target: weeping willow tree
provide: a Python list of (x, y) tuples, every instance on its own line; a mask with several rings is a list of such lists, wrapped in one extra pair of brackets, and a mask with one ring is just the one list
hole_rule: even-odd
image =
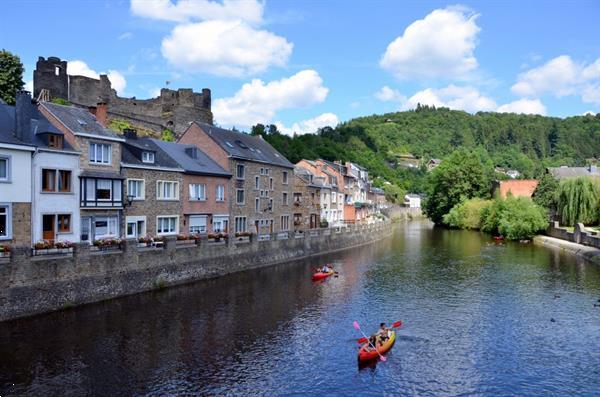
[(580, 178), (569, 179), (562, 181), (559, 186), (558, 193), (558, 213), (561, 218), (562, 224), (572, 226), (579, 222), (586, 224), (592, 224), (598, 220), (600, 200), (600, 187), (598, 182), (588, 177), (578, 177)]

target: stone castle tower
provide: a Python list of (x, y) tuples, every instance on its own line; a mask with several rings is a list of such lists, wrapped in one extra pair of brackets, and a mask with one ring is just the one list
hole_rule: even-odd
[(197, 121), (212, 124), (213, 120), (211, 109), (211, 91), (207, 88), (202, 89), (201, 93), (194, 92), (190, 89), (178, 89), (177, 91), (163, 88), (157, 98), (140, 100), (135, 98), (120, 98), (112, 87), (107, 75), (100, 75), (100, 80), (83, 76), (73, 76), (67, 74), (67, 62), (55, 57), (39, 57), (34, 72), (34, 97), (38, 98), (42, 90), (47, 90), (51, 98), (61, 98), (77, 106), (92, 108), (99, 103), (107, 103), (108, 118), (124, 120), (135, 126), (161, 133), (165, 129), (171, 129), (178, 135), (182, 134), (193, 121)]

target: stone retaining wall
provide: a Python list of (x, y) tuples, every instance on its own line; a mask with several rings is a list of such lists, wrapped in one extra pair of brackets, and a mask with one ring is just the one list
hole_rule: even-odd
[(559, 227), (559, 222), (555, 221), (550, 224), (546, 234), (552, 237), (565, 240), (579, 244), (581, 244), (597, 248), (600, 248), (600, 233), (589, 230), (581, 223), (576, 224), (573, 232), (569, 232), (567, 229)]
[(391, 234), (391, 226), (388, 222), (368, 225), (358, 225), (335, 229), (318, 229), (299, 237), (290, 232), (286, 238), (280, 233), (275, 233), (267, 239), (254, 235), (249, 238), (230, 238), (226, 241), (213, 242), (203, 239), (197, 243), (185, 244), (169, 238), (162, 248), (140, 248), (136, 240), (127, 240), (115, 251), (95, 251), (87, 244), (78, 244), (72, 252), (51, 256), (33, 256), (30, 248), (14, 248), (8, 258), (0, 258), (0, 321), (47, 312), (170, 286), (220, 276), (226, 274), (344, 249), (376, 241)]

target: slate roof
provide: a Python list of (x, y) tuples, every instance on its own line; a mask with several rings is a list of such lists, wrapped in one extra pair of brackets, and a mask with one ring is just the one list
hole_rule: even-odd
[(294, 165), (262, 138), (239, 132), (224, 129), (199, 122), (194, 122), (204, 131), (230, 156), (235, 158), (271, 164), (288, 168), (293, 169)]
[(123, 138), (107, 128), (102, 126), (96, 119), (87, 109), (71, 106), (67, 106), (56, 104), (49, 102), (42, 102), (41, 105), (45, 108), (75, 134), (82, 134), (95, 135), (99, 138), (106, 138), (116, 140), (122, 140)]
[(15, 120), (14, 122), (15, 115), (14, 106), (4, 104), (0, 104), (0, 142), (3, 143), (19, 145), (23, 145), (23, 142), (19, 141), (14, 135), (15, 125)]
[(103, 171), (94, 171), (84, 170), (80, 173), (79, 177), (84, 177), (99, 178), (106, 179), (125, 179), (125, 177), (115, 172)]
[[(183, 170), (178, 163), (156, 144), (153, 139), (145, 137), (139, 137), (135, 139), (126, 139), (126, 142), (122, 146), (121, 162), (125, 165), (133, 165), (147, 167), (155, 167), (179, 169)], [(154, 163), (144, 163), (141, 158), (141, 153), (144, 151), (149, 151), (154, 153)]]
[(560, 179), (572, 178), (584, 176), (600, 177), (600, 172), (598, 168), (594, 169), (590, 167), (564, 167), (550, 167), (547, 169), (555, 178)]
[[(167, 142), (154, 139), (150, 139), (154, 144), (168, 155), (171, 159), (175, 161), (180, 168), (184, 169), (186, 173), (189, 173), (201, 175), (211, 175), (216, 176), (231, 177), (231, 173), (225, 170), (201, 150), (193, 145), (189, 145), (172, 142)], [(185, 149), (192, 148), (196, 149), (197, 158), (191, 157)]]

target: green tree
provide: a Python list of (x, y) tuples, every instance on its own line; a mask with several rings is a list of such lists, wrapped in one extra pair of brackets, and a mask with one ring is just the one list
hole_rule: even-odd
[(161, 134), (161, 140), (164, 141), (170, 142), (174, 142), (175, 140), (174, 132), (172, 130), (168, 129), (164, 129)]
[(1, 99), (8, 104), (15, 104), (15, 96), (17, 91), (23, 89), (24, 85), (23, 77), (24, 69), (19, 57), (3, 49), (0, 52), (0, 99)]
[(261, 135), (263, 135), (263, 137), (266, 133), (266, 129), (264, 125), (260, 123), (258, 123), (251, 128), (251, 130), (250, 134), (254, 136)]
[(489, 164), (484, 164), (481, 159), (482, 153), (461, 148), (455, 151), (443, 160), (441, 164), (430, 173), (428, 184), (427, 198), (424, 209), (427, 216), (437, 224), (443, 223), (443, 216), (449, 212), (455, 205), (465, 200), (477, 197), (486, 199), (490, 197), (491, 181), (488, 176), (493, 175), (493, 169)]
[(533, 201), (537, 204), (553, 212), (556, 211), (557, 197), (558, 190), (559, 184), (557, 180), (549, 173), (545, 173), (540, 180), (538, 185), (535, 190), (533, 194)]
[(463, 229), (470, 229), (477, 230), (481, 229), (482, 215), (487, 208), (493, 204), (493, 201), (476, 198), (463, 201), (452, 208), (448, 214), (444, 215), (443, 222), (447, 225), (451, 227)]
[(558, 191), (558, 198), (557, 209), (563, 225), (573, 226), (579, 222), (586, 224), (592, 224), (598, 220), (598, 209), (600, 197), (600, 188), (598, 182), (588, 177), (580, 177), (563, 180), (560, 184)]
[(506, 199), (496, 199), (493, 204), (487, 207), (482, 211), (481, 220), (482, 230), (490, 233), (503, 235), (507, 239), (512, 240), (529, 239), (541, 231), (545, 230), (548, 224), (546, 210), (536, 204), (530, 198), (508, 196)]
[(393, 184), (387, 184), (383, 186), (383, 188), (385, 194), (386, 200), (392, 203), (399, 204), (404, 203), (404, 198), (406, 191), (397, 185)]

